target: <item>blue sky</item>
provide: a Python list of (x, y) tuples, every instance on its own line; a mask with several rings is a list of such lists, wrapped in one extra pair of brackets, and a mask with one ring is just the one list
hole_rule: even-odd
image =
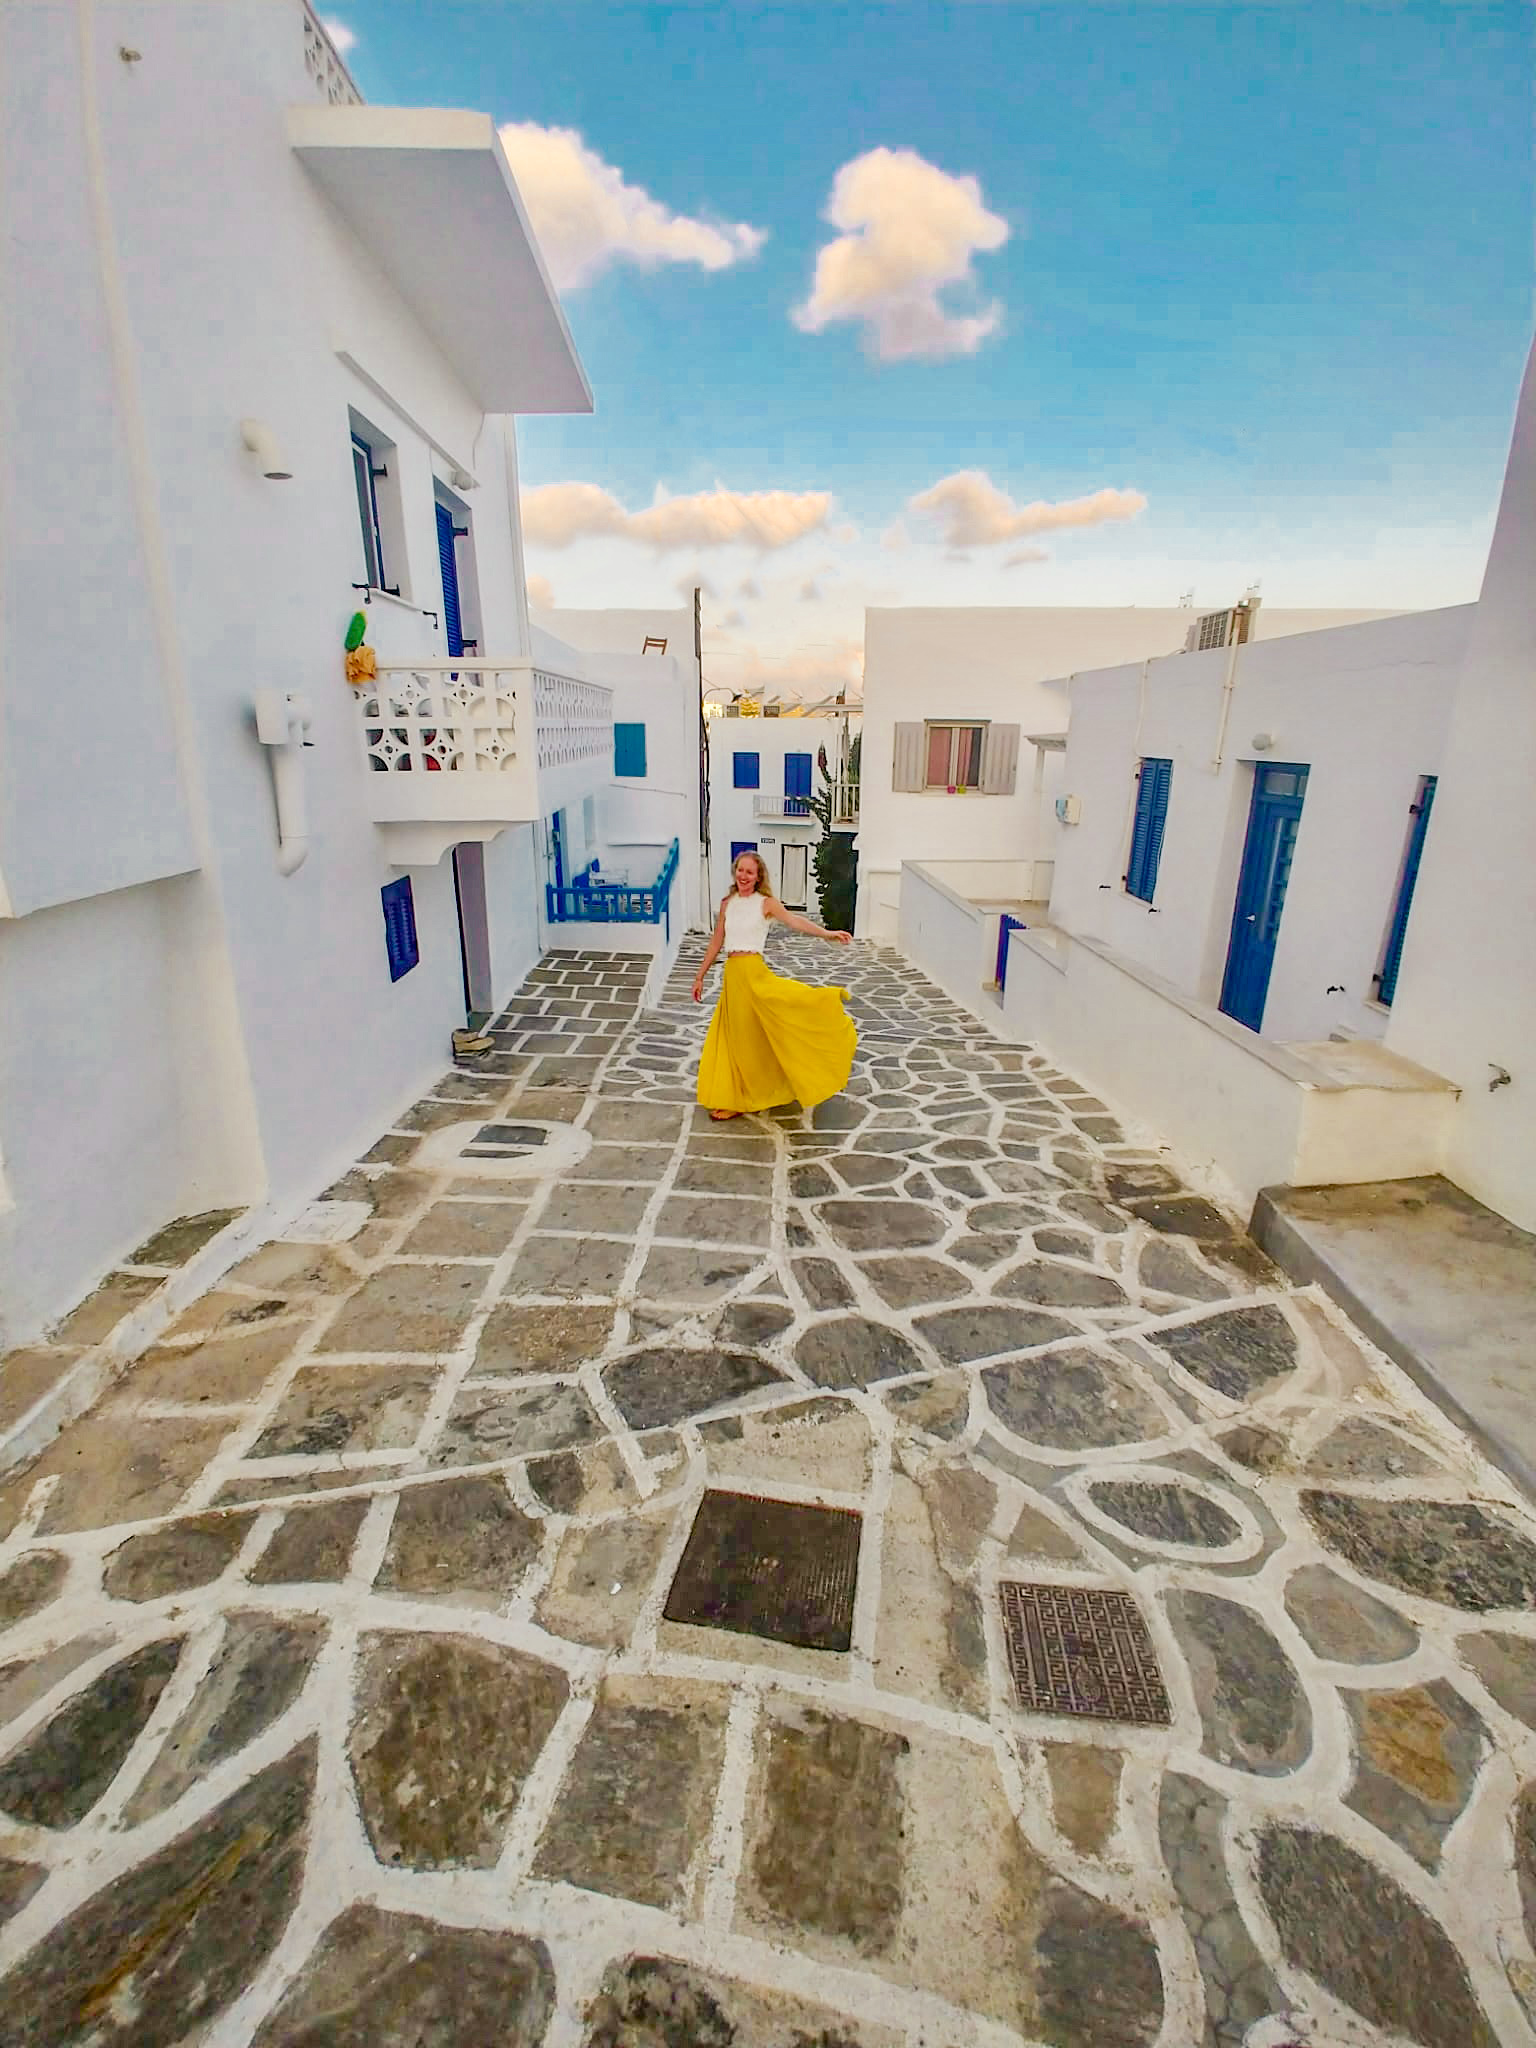
[[(1258, 577), (1268, 603), (1403, 606), (1460, 602), (1476, 594), (1531, 324), (1533, 11), (1524, 0), (1311, 0), (1269, 5), (976, 1), (960, 5), (605, 5), (596, 0), (350, 0), (329, 10), (355, 38), (347, 59), (369, 100), (484, 107), (500, 121), (598, 402), (591, 418), (526, 420), (520, 430), (530, 566), (563, 605), (670, 603), (695, 574), (706, 582), (706, 645), (721, 680), (776, 675), (790, 688), (855, 666), (865, 603), (1020, 604), (1225, 603)], [(692, 502), (628, 531), (659, 494)]]

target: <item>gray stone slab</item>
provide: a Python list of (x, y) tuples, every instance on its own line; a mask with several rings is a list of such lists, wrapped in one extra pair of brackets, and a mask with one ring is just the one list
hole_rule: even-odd
[(536, 1220), (541, 1231), (570, 1231), (617, 1236), (633, 1236), (639, 1227), (653, 1190), (645, 1186), (614, 1186), (586, 1183), (563, 1185), (558, 1182), (551, 1187)]
[(687, 1912), (694, 1901), (711, 1822), (724, 1745), (727, 1688), (645, 1677), (607, 1679), (568, 1770), (533, 1865), (534, 1876), (676, 1912)]
[(861, 1200), (849, 1198), (822, 1203), (818, 1212), (821, 1221), (838, 1243), (855, 1252), (896, 1251), (933, 1245), (944, 1235), (946, 1224), (941, 1212), (923, 1205), (902, 1200)]
[(333, 1583), (345, 1577), (356, 1538), (369, 1503), (364, 1499), (349, 1499), (290, 1508), (248, 1576), (252, 1584)]
[(906, 2048), (906, 2037), (887, 2028), (853, 2022), (834, 2010), (720, 1976), (664, 1956), (633, 1956), (610, 1965), (593, 2006), (583, 2048)]
[(1487, 1732), (1475, 1710), (1444, 1679), (1395, 1691), (1343, 1691), (1341, 1695), (1352, 1722), (1356, 1773), (1344, 1801), (1428, 1869), (1437, 1866), (1444, 1839), (1464, 1809), (1489, 1745)]
[(534, 1234), (521, 1246), (504, 1288), (505, 1295), (610, 1296), (617, 1291), (634, 1248), (631, 1241), (620, 1238)]
[(938, 1257), (911, 1256), (860, 1261), (860, 1269), (887, 1305), (898, 1309), (953, 1300), (972, 1293), (973, 1284), (970, 1277)]
[(1126, 1296), (1122, 1287), (1109, 1276), (1082, 1270), (1050, 1260), (1031, 1260), (1012, 1270), (995, 1283), (993, 1293), (999, 1297), (1057, 1307), (1113, 1308), (1126, 1305)]
[(1287, 1958), (1376, 2026), (1405, 2035), (1423, 2048), (1497, 2048), (1497, 2038), (1479, 2005), (1462, 1958), (1446, 1934), (1395, 1881), (1349, 1846), (1316, 1829), (1271, 1827), (1259, 1840), (1258, 1884)]
[(1045, 1313), (1003, 1305), (981, 1304), (943, 1310), (916, 1319), (915, 1326), (946, 1363), (956, 1364), (1033, 1348), (1076, 1334), (1072, 1325)]
[(496, 1388), (471, 1384), (459, 1390), (429, 1458), (433, 1467), (481, 1463), (545, 1453), (591, 1442), (605, 1431), (583, 1390), (573, 1385)]
[(518, 1934), (448, 1926), (414, 1915), (388, 1913), (366, 1903), (349, 1908), (328, 1926), (299, 1977), (255, 2036), (253, 2048), (457, 2048), (481, 2041), (503, 2048), (538, 2048), (545, 2037), (555, 1998), (555, 1975), (545, 1945)]
[(216, 1579), (232, 1562), (250, 1529), (249, 1517), (235, 1514), (204, 1514), (131, 1537), (109, 1554), (103, 1569), (103, 1587), (114, 1599), (139, 1602), (189, 1590)]
[(1294, 1369), (1297, 1357), (1295, 1337), (1281, 1309), (1268, 1303), (1256, 1307), (1224, 1311), (1202, 1320), (1149, 1334), (1150, 1341), (1173, 1358), (1184, 1371), (1230, 1399), (1247, 1402)]
[(473, 1367), (474, 1375), (489, 1377), (568, 1372), (599, 1356), (613, 1331), (614, 1311), (609, 1307), (570, 1304), (530, 1305), (503, 1303), (493, 1309), (482, 1330)]
[(310, 1742), (261, 1773), (166, 1848), (97, 1894), (54, 1930), (0, 1984), (0, 2004), (10, 2039), (29, 2048), (74, 2048), (88, 2038), (94, 2048), (176, 2048), (204, 2037), (212, 2021), (252, 1980), (279, 1940), (297, 1898), (314, 1776), (314, 1745)]
[(56, 1598), (68, 1574), (68, 1561), (60, 1552), (36, 1551), (23, 1556), (0, 1574), (0, 1632), (38, 1612)]
[(1323, 1542), (1366, 1575), (1423, 1597), (1476, 1613), (1508, 1608), (1529, 1611), (1536, 1602), (1536, 1546), (1512, 1524), (1471, 1504), (1415, 1500), (1394, 1501), (1319, 1492), (1303, 1492), (1300, 1505)]
[(692, 1246), (657, 1245), (648, 1255), (637, 1285), (637, 1294), (646, 1300), (703, 1305), (717, 1300), (753, 1270), (759, 1262), (758, 1254), (721, 1247), (699, 1248)]
[(1536, 1729), (1536, 1640), (1492, 1631), (1464, 1635), (1458, 1643), (1459, 1654), (1499, 1705), (1528, 1726)]
[(815, 1325), (798, 1339), (793, 1351), (796, 1362), (817, 1385), (832, 1387), (862, 1386), (921, 1370), (922, 1361), (907, 1339), (896, 1329), (860, 1316), (848, 1316)]
[(85, 1816), (111, 1784), (175, 1670), (183, 1645), (178, 1637), (149, 1644), (106, 1670), (66, 1704), (0, 1768), (0, 1810), (26, 1825), (53, 1829), (71, 1826)]
[(441, 1258), (496, 1258), (506, 1249), (527, 1213), (524, 1204), (507, 1201), (472, 1202), (442, 1201), (430, 1207), (399, 1247), (402, 1255)]
[(825, 1258), (803, 1258), (793, 1261), (794, 1278), (810, 1305), (814, 1310), (826, 1310), (852, 1306), (856, 1297), (836, 1262)]
[(770, 1241), (772, 1212), (769, 1202), (735, 1197), (672, 1196), (664, 1199), (655, 1228), (656, 1237), (680, 1240), (691, 1245), (718, 1244), (765, 1248)]
[(1238, 1521), (1215, 1502), (1175, 1483), (1140, 1479), (1106, 1479), (1094, 1481), (1088, 1492), (1096, 1507), (1135, 1535), (1181, 1545), (1223, 1548), (1235, 1542), (1243, 1532)]
[(540, 1548), (540, 1525), (517, 1508), (500, 1477), (468, 1476), (460, 1479), (408, 1488), (399, 1496), (384, 1559), (375, 1582), (379, 1590), (481, 1605), (502, 1603), (516, 1588)]
[(1527, 1334), (1530, 1301), (1536, 1296), (1536, 1236), (1518, 1229), (1439, 1176), (1327, 1189), (1265, 1189), (1255, 1207), (1252, 1230), (1265, 1251), (1299, 1284), (1319, 1284), (1388, 1355), (1528, 1493), (1536, 1494), (1536, 1373)]
[(404, 1449), (413, 1447), (437, 1381), (434, 1366), (322, 1365), (299, 1370), (249, 1454), (253, 1458), (330, 1455), (346, 1451)]
[(384, 1863), (423, 1871), (494, 1865), (522, 1788), (568, 1697), (567, 1679), (557, 1668), (508, 1647), (457, 1636), (378, 1634), (362, 1640), (356, 1714), (347, 1744), (364, 1825), (376, 1856)]
[(1085, 1450), (1153, 1439), (1167, 1434), (1168, 1423), (1160, 1408), (1129, 1369), (1085, 1347), (1074, 1347), (1017, 1365), (988, 1367), (982, 1376), (989, 1404), (998, 1422), (1018, 1436), (1055, 1449)]
[(329, 1351), (442, 1353), (453, 1348), (475, 1308), (487, 1280), (482, 1265), (388, 1265), (366, 1280), (344, 1305), (319, 1340), (317, 1350)]
[(1398, 1661), (1416, 1651), (1419, 1641), (1418, 1630), (1393, 1608), (1356, 1586), (1323, 1564), (1299, 1568), (1287, 1581), (1284, 1594), (1286, 1610), (1315, 1654), (1326, 1659), (1361, 1665)]
[(1169, 1616), (1187, 1661), (1202, 1722), (1204, 1752), (1220, 1763), (1261, 1776), (1287, 1775), (1305, 1761), (1311, 1745), (1311, 1713), (1296, 1671), (1270, 1631), (1251, 1609), (1204, 1592), (1181, 1590), (1166, 1595)]
[(1169, 1770), (1162, 1779), (1159, 1815), (1160, 1845), (1196, 1955), (1204, 1987), (1206, 2014), (1202, 2048), (1243, 2048), (1253, 2023), (1284, 2008), (1283, 1995), (1253, 1942), (1233, 1895), (1221, 1841), (1227, 1804), (1220, 1794), (1198, 1781)]
[(604, 1379), (610, 1395), (632, 1428), (646, 1429), (678, 1421), (729, 1402), (766, 1387), (789, 1384), (787, 1377), (765, 1360), (748, 1352), (724, 1352), (657, 1347), (623, 1358), (605, 1368)]

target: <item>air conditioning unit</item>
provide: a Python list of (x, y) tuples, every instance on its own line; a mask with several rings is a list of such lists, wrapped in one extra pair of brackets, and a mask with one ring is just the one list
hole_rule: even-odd
[(1254, 618), (1259, 604), (1257, 597), (1248, 597), (1237, 605), (1223, 610), (1198, 616), (1187, 631), (1184, 651), (1199, 651), (1245, 644), (1251, 637)]

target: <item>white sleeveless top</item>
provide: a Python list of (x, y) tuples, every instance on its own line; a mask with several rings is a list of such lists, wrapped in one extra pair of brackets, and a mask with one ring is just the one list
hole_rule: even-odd
[(726, 952), (764, 952), (769, 922), (761, 896), (757, 894), (744, 898), (733, 892), (725, 908), (725, 932), (724, 947)]

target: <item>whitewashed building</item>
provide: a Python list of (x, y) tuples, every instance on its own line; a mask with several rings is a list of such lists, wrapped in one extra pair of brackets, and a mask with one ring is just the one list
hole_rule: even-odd
[[(1264, 1186), (1346, 1184), (1441, 1173), (1521, 1228), (1536, 1229), (1536, 974), (1528, 938), (1536, 922), (1536, 832), (1528, 788), (1536, 758), (1536, 576), (1536, 373), (1528, 369), (1485, 581), (1476, 604), (1104, 668), (1072, 679), (1059, 815), (1048, 826), (1054, 878), (1047, 911), (1007, 937), (1002, 1007), (1010, 1029), (1030, 1037), (1121, 1111), (1152, 1129), (1228, 1198), (1248, 1205)], [(955, 949), (962, 910), (951, 904), (938, 944)]]
[[(865, 613), (864, 729), (858, 857), (858, 935), (888, 945), (898, 940), (906, 894), (902, 868), (920, 864), (943, 888), (986, 909), (982, 924), (995, 947), (1000, 912), (1042, 902), (1050, 893), (1054, 809), (1073, 673), (1180, 649), (1195, 615), (1185, 609), (1127, 608), (871, 608)], [(1368, 612), (1259, 610), (1258, 637), (1273, 638), (1382, 614)], [(968, 954), (963, 975), (968, 1001), (992, 971), (972, 973)], [(920, 912), (906, 902), (908, 922)]]
[(786, 906), (818, 915), (812, 851), (822, 830), (806, 799), (831, 794), (833, 829), (853, 830), (859, 815), (859, 781), (849, 773), (850, 754), (860, 726), (857, 710), (740, 717), (733, 706), (708, 720), (711, 909), (730, 887), (734, 860), (745, 848), (759, 851), (768, 867), (772, 884)]
[[(247, 1207), (255, 1231), (320, 1187), (443, 1068), (451, 1029), (507, 997), (554, 932), (539, 821), (580, 812), (614, 782), (614, 680), (531, 635), (525, 603), (513, 414), (591, 409), (590, 392), (489, 115), (366, 106), (302, 0), (190, 0), (176, 6), (40, 1), (0, 11), (0, 208), (8, 265), (0, 319), (0, 674), (0, 1348), (30, 1338), (169, 1217)], [(344, 675), (343, 636), (360, 608), (379, 673), (357, 688)]]

